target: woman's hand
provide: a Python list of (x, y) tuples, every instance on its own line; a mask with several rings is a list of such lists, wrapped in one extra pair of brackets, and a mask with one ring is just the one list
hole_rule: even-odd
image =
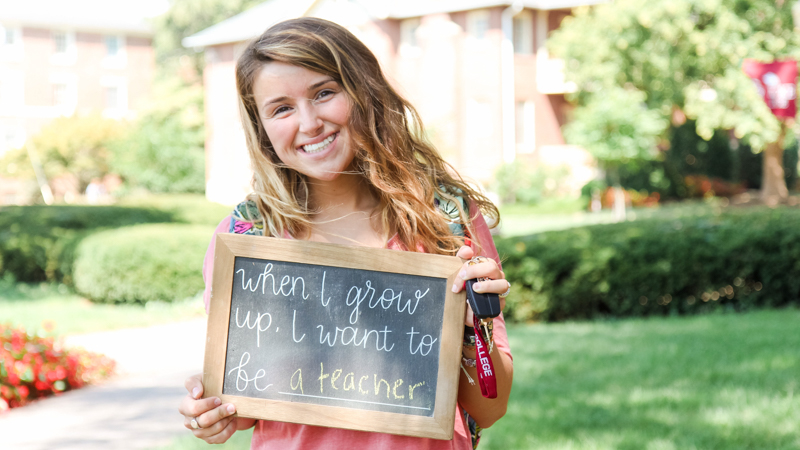
[[(473, 249), (467, 246), (463, 246), (457, 251), (457, 256), (465, 261), (452, 287), (452, 291), (457, 293), (464, 289), (466, 280), (484, 277), (489, 279), (487, 280), (473, 284), (473, 289), (479, 293), (495, 293), (499, 295), (507, 292), (510, 286), (498, 264), (492, 258), (484, 258), (481, 262), (471, 265), (467, 262), (475, 256)], [(473, 326), (473, 312), (468, 302), (467, 312), (465, 322), (466, 326)], [(505, 305), (505, 298), (500, 296), (501, 312)]]
[[(203, 390), (202, 378), (199, 374), (188, 378), (185, 382), (185, 386), (188, 392), (180, 404), (179, 411), (184, 417), (184, 426), (192, 431), (194, 435), (210, 444), (220, 444), (226, 442), (237, 429), (237, 423), (233, 415), (236, 410), (234, 404), (222, 404), (218, 397), (202, 398)], [(193, 418), (199, 428), (194, 428), (192, 422)]]

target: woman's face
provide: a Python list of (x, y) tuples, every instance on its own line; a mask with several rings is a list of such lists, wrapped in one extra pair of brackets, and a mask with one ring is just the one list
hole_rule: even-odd
[(350, 100), (340, 85), (331, 77), (300, 67), (280, 62), (269, 62), (263, 66), (255, 79), (253, 93), (262, 123), (278, 157), (285, 165), (312, 179), (330, 181), (351, 166), (355, 153), (350, 137), (348, 127)]

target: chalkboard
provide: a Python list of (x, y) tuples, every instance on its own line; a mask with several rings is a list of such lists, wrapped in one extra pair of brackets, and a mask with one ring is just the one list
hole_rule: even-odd
[(459, 258), (398, 251), (229, 234), (217, 235), (204, 371), (205, 396), (217, 396), (236, 405), (239, 416), (306, 424), (452, 440), (459, 375), (460, 350), (465, 304), (463, 294), (456, 295), (449, 290), (462, 263)]

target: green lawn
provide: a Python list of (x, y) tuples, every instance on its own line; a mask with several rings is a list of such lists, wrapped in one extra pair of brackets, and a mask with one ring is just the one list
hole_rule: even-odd
[(720, 315), (586, 323), (572, 323), (511, 327), (510, 334), (515, 360), (515, 378), (508, 415), (485, 433), (484, 449), (648, 449), (800, 449), (800, 370), (800, 310), (782, 310)]
[(43, 284), (17, 284), (0, 280), (0, 323), (9, 323), (15, 326), (22, 325), (29, 331), (45, 331), (45, 324), (55, 325), (53, 331), (57, 336), (124, 328), (148, 326), (205, 316), (201, 298), (193, 298), (171, 303), (149, 303), (145, 306), (137, 305), (123, 305), (95, 304), (73, 293), (63, 285)]
[[(731, 449), (800, 449), (800, 310), (783, 310), (702, 316), (555, 324), (517, 325), (509, 329), (515, 364), (514, 386), (507, 416), (485, 432), (480, 449), (638, 450)], [(185, 450), (209, 447), (188, 434), (165, 448)], [(248, 448), (250, 432), (235, 435), (223, 449)]]
[[(597, 213), (588, 212), (580, 199), (575, 200), (565, 199), (551, 199), (539, 205), (505, 205), (500, 208), (501, 216), (501, 226), (498, 233), (505, 237), (527, 235), (546, 231), (559, 230), (583, 226), (607, 223), (612, 223), (614, 219), (611, 210), (604, 210)], [(725, 208), (737, 208), (729, 205), (727, 199), (712, 198), (707, 200), (688, 200), (660, 205), (655, 207), (632, 208), (627, 211), (627, 220), (634, 220), (658, 218), (665, 219), (688, 216), (701, 216), (718, 213)]]

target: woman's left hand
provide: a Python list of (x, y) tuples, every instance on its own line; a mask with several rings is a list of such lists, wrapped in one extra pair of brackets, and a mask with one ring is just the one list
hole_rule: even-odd
[[(499, 295), (507, 292), (510, 286), (497, 262), (490, 258), (484, 258), (479, 263), (471, 265), (467, 263), (475, 256), (474, 251), (471, 247), (463, 246), (457, 251), (457, 256), (465, 261), (455, 280), (452, 290), (455, 294), (464, 289), (465, 281), (476, 278), (488, 278), (488, 280), (473, 284), (473, 289), (479, 293), (495, 293)], [(468, 305), (465, 321), (466, 326), (473, 326), (473, 313), (471, 308), (468, 303)], [(500, 296), (500, 308), (504, 310), (505, 302), (505, 298)]]

